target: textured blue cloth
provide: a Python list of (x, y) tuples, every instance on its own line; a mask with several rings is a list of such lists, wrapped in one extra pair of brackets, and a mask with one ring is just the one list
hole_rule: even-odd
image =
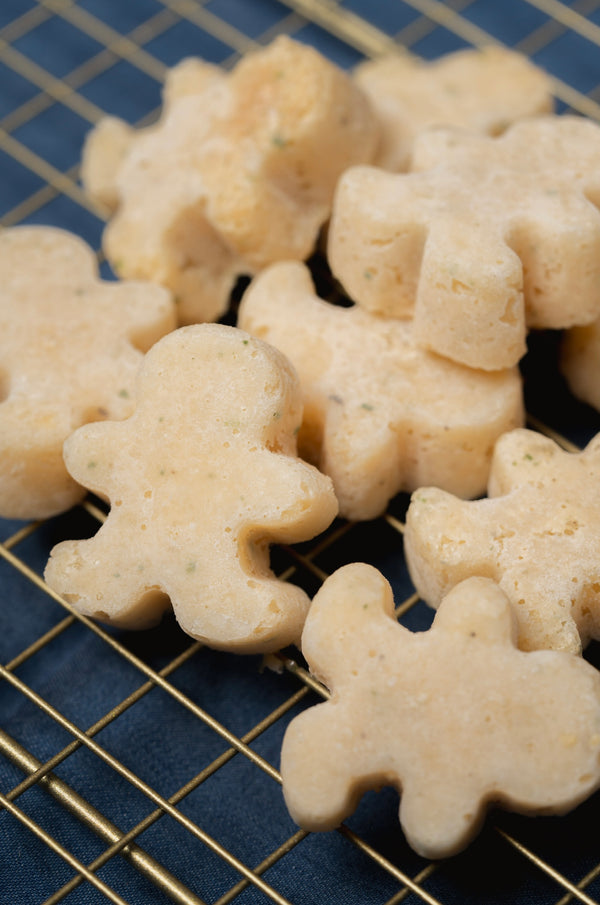
[[(73, 230), (98, 250), (103, 225), (74, 192), (45, 191), (45, 182), (75, 171), (93, 108), (139, 123), (161, 103), (157, 70), (191, 54), (229, 66), (247, 37), (263, 43), (281, 29), (313, 44), (345, 68), (361, 60), (360, 33), (326, 26), (330, 4), (314, 4), (315, 21), (309, 21), (278, 0), (208, 0), (195, 6), (149, 0), (84, 0), (38, 6), (33, 0), (4, 0), (0, 6), (0, 51), (0, 214), (9, 222), (47, 223)], [(298, 832), (287, 814), (278, 780), (242, 753), (217, 761), (230, 747), (225, 732), (241, 738), (304, 686), (292, 675), (265, 668), (260, 657), (236, 657), (201, 649), (168, 678), (173, 687), (217, 723), (210, 725), (164, 689), (153, 688), (94, 736), (95, 742), (157, 794), (169, 798), (207, 767), (210, 773), (178, 806), (181, 813), (241, 863), (253, 868)], [(69, 723), (59, 722), (6, 678), (0, 681), (0, 728), (42, 764), (73, 742), (72, 724), (84, 732), (141, 687), (146, 678), (142, 669), (76, 619), (21, 662), (13, 662), (68, 615), (32, 578), (41, 575), (50, 549), (58, 540), (92, 534), (98, 523), (79, 509), (47, 523), (14, 544), (0, 563), (0, 662)], [(404, 901), (416, 904), (427, 894), (444, 905), (540, 905), (560, 900), (563, 888), (519, 853), (495, 830), (498, 825), (575, 884), (600, 861), (597, 834), (587, 828), (600, 822), (600, 802), (597, 795), (567, 818), (534, 820), (495, 812), (470, 850), (436, 867)], [(481, 31), (427, 24), (414, 5), (396, 0), (346, 0), (339, 9), (353, 25), (356, 15), (428, 58), (466, 46), (469, 35), (486, 33), (532, 54), (535, 61), (585, 94), (599, 88), (599, 47), (585, 35), (589, 22), (600, 25), (599, 7), (569, 29), (549, 22), (545, 14), (525, 0), (480, 0), (452, 5), (462, 10), (459, 21)], [(415, 877), (426, 864), (407, 847), (397, 822), (398, 794), (388, 789), (367, 794), (347, 825), (396, 868), (397, 875), (381, 867), (340, 832), (303, 837), (265, 872), (265, 883), (295, 905), (383, 905), (403, 887), (401, 876)], [(75, 870), (8, 812), (0, 812), (0, 905), (39, 905), (75, 875)], [(169, 814), (153, 822), (136, 842), (202, 901), (215, 902), (243, 877), (237, 868)], [(124, 832), (154, 812), (157, 803), (97, 754), (81, 745), (53, 770), (54, 774)], [(582, 445), (600, 429), (600, 416), (570, 396), (556, 370), (556, 336), (543, 334), (531, 338), (531, 350), (523, 365), (528, 410)], [(352, 527), (316, 559), (326, 573), (355, 559), (374, 563), (390, 578), (398, 602), (412, 592), (397, 533), (385, 520)], [(104, 852), (106, 844), (37, 784), (15, 799), (15, 805), (85, 865)], [(159, 628), (138, 634), (113, 631), (107, 634), (152, 670), (160, 670), (191, 644), (168, 616)], [(169, 901), (165, 893), (118, 855), (98, 871), (99, 878), (131, 905), (153, 905)], [(290, 716), (319, 697), (312, 692), (250, 743), (265, 764), (278, 768), (281, 740)], [(7, 738), (1, 736), (0, 792), (6, 796), (27, 774), (7, 753)], [(65, 899), (71, 905), (89, 905), (109, 900), (85, 881)], [(402, 621), (414, 631), (427, 629), (432, 614), (420, 603)], [(270, 901), (265, 892), (251, 885), (234, 900), (244, 905)], [(318, 581), (302, 566), (294, 577), (312, 594)], [(20, 522), (0, 521), (0, 542), (24, 528)], [(273, 551), (274, 566), (281, 571), (295, 561), (286, 551)], [(60, 81), (70, 86), (89, 106), (60, 97)], [(401, 518), (408, 500), (399, 496), (389, 510)], [(600, 880), (595, 879), (586, 891), (600, 900)], [(119, 35), (130, 35), (134, 43), (117, 43)], [(598, 660), (595, 644), (586, 656)]]

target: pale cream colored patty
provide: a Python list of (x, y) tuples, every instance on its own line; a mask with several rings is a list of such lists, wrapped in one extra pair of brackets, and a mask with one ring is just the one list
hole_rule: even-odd
[(275, 264), (255, 278), (244, 296), (239, 312), (239, 326), (283, 350), (299, 373), (304, 400), (304, 417), (299, 439), (300, 452), (332, 478), (343, 516), (353, 519), (371, 519), (381, 514), (394, 494), (432, 482), (462, 496), (475, 496), (485, 491), (494, 443), (502, 433), (524, 423), (521, 382), (517, 368), (493, 373), (466, 368), (416, 346), (411, 321), (376, 316), (356, 306), (349, 309), (330, 305), (317, 297), (307, 267), (297, 262)]
[(592, 322), (600, 314), (600, 212), (594, 201), (600, 197), (600, 125), (576, 116), (546, 116), (519, 121), (498, 138), (453, 129), (432, 129), (417, 137), (411, 173), (388, 173), (373, 167), (352, 167), (339, 180), (328, 237), (328, 258), (333, 271), (351, 299), (372, 312), (396, 317), (414, 317), (415, 339), (423, 347), (472, 367), (494, 370), (515, 365), (524, 353), (527, 328), (563, 328)]
[(485, 576), (495, 579), (513, 603), (519, 626), (519, 646), (525, 650), (548, 648), (578, 652), (591, 639), (600, 637), (600, 434), (580, 453), (568, 453), (551, 440), (533, 431), (517, 430), (503, 435), (495, 447), (486, 499), (465, 502), (435, 487), (422, 487), (413, 493), (406, 517), (404, 549), (410, 575), (421, 598), (435, 608), (451, 588), (469, 576)]
[(280, 35), (274, 42), (243, 57), (229, 74), (188, 60), (185, 70), (170, 76), (163, 113), (158, 123), (136, 135), (113, 118), (100, 123), (90, 135), (84, 150), (83, 180), (90, 193), (114, 211), (102, 240), (108, 260), (119, 275), (153, 280), (170, 288), (178, 301), (179, 323), (216, 320), (227, 309), (230, 292), (239, 274), (253, 273), (272, 262), (284, 258), (304, 259), (312, 253), (321, 228), (329, 218), (333, 194), (340, 173), (350, 165), (372, 160), (378, 140), (378, 126), (365, 95), (348, 75), (309, 46)]
[(8, 518), (43, 518), (66, 510), (83, 496), (86, 491), (67, 474), (62, 455), (63, 442), (75, 428), (89, 421), (124, 418), (132, 412), (135, 377), (144, 353), (153, 343), (176, 326), (174, 306), (167, 291), (157, 286), (130, 281), (118, 284), (99, 279), (95, 255), (80, 238), (53, 227), (11, 227), (0, 231), (0, 516)]
[(283, 739), (281, 769), (284, 797), (293, 819), (308, 831), (332, 829), (354, 810), (364, 790), (392, 784), (401, 794), (399, 818), (409, 844), (426, 858), (446, 857), (464, 848), (481, 824), (489, 803), (527, 814), (565, 813), (600, 786), (600, 675), (589, 663), (571, 654), (554, 651), (526, 653), (516, 648), (516, 623), (507, 597), (491, 579), (472, 578), (455, 587), (441, 603), (430, 630), (413, 634), (394, 620), (392, 592), (384, 577), (371, 566), (357, 563), (343, 567), (328, 578), (314, 599), (302, 635), (302, 648), (312, 672), (331, 690), (331, 700), (308, 709), (292, 720)]
[(499, 135), (513, 122), (524, 117), (551, 112), (554, 107), (551, 78), (522, 54), (504, 47), (489, 45), (481, 49), (469, 48), (442, 56), (430, 62), (404, 52), (363, 62), (354, 71), (355, 80), (367, 95), (380, 121), (381, 138), (375, 164), (391, 171), (402, 171), (410, 168), (413, 141), (418, 134), (431, 126), (448, 125), (462, 127), (492, 135)]
[(66, 464), (74, 478), (111, 502), (109, 516), (93, 539), (63, 542), (53, 549), (45, 574), (46, 582), (82, 613), (127, 628), (142, 628), (156, 622), (170, 603), (183, 630), (213, 647), (245, 653), (274, 650), (298, 640), (310, 600), (300, 587), (276, 579), (269, 567), (269, 543), (306, 541), (326, 528), (338, 511), (331, 481), (296, 456), (296, 432), (303, 414), (296, 374), (281, 353), (236, 328), (219, 325), (196, 325), (174, 331), (148, 352), (138, 377), (135, 412), (125, 421), (89, 425), (74, 433), (65, 446)]

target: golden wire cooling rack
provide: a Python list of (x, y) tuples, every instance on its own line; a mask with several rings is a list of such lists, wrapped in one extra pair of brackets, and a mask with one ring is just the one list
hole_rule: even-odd
[[(136, 634), (107, 630), (76, 614), (44, 585), (41, 576), (50, 548), (60, 539), (91, 535), (106, 514), (92, 498), (68, 514), (42, 523), (0, 522), (0, 902), (4, 905), (127, 902), (132, 905), (272, 902), (299, 905), (395, 905), (399, 903), (600, 903), (600, 796), (595, 796), (567, 817), (534, 819), (493, 811), (476, 841), (462, 855), (440, 862), (426, 862), (408, 849), (397, 822), (397, 795), (389, 790), (367, 794), (353, 817), (335, 833), (309, 834), (294, 827), (283, 805), (278, 768), (281, 739), (291, 716), (323, 695), (294, 650), (266, 659), (218, 654), (190, 641), (169, 618), (155, 630)], [(600, 119), (600, 0), (580, 0), (569, 5), (555, 0), (339, 0), (2, 0), (0, 7), (0, 208), (2, 224), (45, 223), (71, 229), (99, 250), (102, 221), (78, 185), (78, 163), (84, 134), (106, 111), (141, 125), (156, 116), (164, 71), (183, 56), (199, 55), (228, 68), (246, 51), (284, 32), (313, 44), (344, 67), (401, 45), (428, 58), (462, 47), (497, 41), (526, 53), (553, 75), (558, 108)], [(359, 560), (375, 563), (393, 584), (400, 621), (415, 631), (429, 626), (432, 613), (414, 596), (402, 555), (402, 520), (408, 500), (400, 495), (381, 519), (365, 524), (337, 523), (313, 544), (272, 550), (272, 563), (279, 576), (298, 582), (313, 596), (323, 579), (343, 563)], [(555, 371), (556, 338), (536, 335), (523, 365), (530, 425), (559, 437), (569, 449), (581, 446), (600, 429), (600, 417), (571, 398)], [(585, 654), (592, 662), (600, 660), (594, 643)]]

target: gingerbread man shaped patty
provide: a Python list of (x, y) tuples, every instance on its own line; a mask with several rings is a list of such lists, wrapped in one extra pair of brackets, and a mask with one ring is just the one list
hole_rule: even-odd
[(302, 637), (302, 648), (312, 670), (331, 690), (331, 700), (306, 710), (291, 721), (284, 738), (281, 763), (284, 796), (292, 817), (307, 830), (331, 830), (353, 811), (363, 791), (388, 783), (401, 791), (400, 822), (410, 845), (424, 857), (445, 857), (463, 848), (480, 826), (487, 805), (493, 801), (522, 813), (561, 813), (575, 806), (600, 785), (600, 675), (581, 658), (557, 650), (528, 653), (516, 649), (516, 625), (507, 597), (490, 579), (472, 578), (459, 585), (443, 600), (430, 631), (413, 634), (394, 620), (392, 592), (382, 575), (371, 566), (359, 563), (342, 567), (325, 582), (313, 601)]
[(415, 142), (411, 173), (394, 174), (370, 166), (352, 167), (343, 174), (338, 185), (329, 232), (328, 255), (332, 269), (354, 301), (372, 311), (397, 317), (414, 316), (416, 340), (425, 347), (471, 367), (494, 370), (515, 365), (526, 351), (525, 340), (528, 327), (558, 329), (592, 322), (600, 313), (600, 210), (600, 125), (574, 116), (539, 116), (517, 122), (498, 138), (455, 129), (432, 129), (421, 134)]
[(460, 581), (474, 575), (491, 577), (498, 582), (515, 606), (519, 625), (519, 644), (523, 649), (552, 648), (578, 652), (592, 638), (600, 638), (600, 436), (595, 437), (581, 453), (570, 453), (560, 448), (555, 442), (535, 432), (522, 429), (504, 434), (495, 446), (486, 500), (464, 501), (435, 487), (420, 488), (413, 493), (405, 522), (404, 547), (411, 576), (422, 599), (436, 608), (445, 594)]
[(74, 434), (66, 445), (66, 464), (79, 481), (111, 501), (110, 515), (95, 536), (87, 540), (63, 542), (53, 549), (45, 574), (48, 583), (84, 614), (125, 627), (142, 627), (155, 623), (170, 601), (184, 631), (214, 647), (249, 653), (276, 649), (299, 638), (310, 599), (298, 586), (277, 580), (269, 568), (269, 543), (307, 540), (327, 527), (338, 510), (330, 480), (296, 457), (295, 433), (301, 419), (301, 405), (296, 376), (282, 354), (235, 328), (218, 325), (198, 325), (174, 331), (149, 351), (138, 379), (136, 412), (126, 421), (90, 425)]
[(40, 226), (21, 226), (3, 230), (0, 235), (0, 516), (11, 518), (44, 518), (66, 510), (82, 498), (85, 492), (66, 471), (62, 453), (63, 443), (73, 430), (85, 423), (108, 418), (121, 419), (132, 412), (135, 377), (146, 349), (176, 326), (174, 305), (167, 291), (152, 284), (128, 281), (119, 284), (99, 279), (96, 259), (91, 249), (80, 238), (60, 229)]

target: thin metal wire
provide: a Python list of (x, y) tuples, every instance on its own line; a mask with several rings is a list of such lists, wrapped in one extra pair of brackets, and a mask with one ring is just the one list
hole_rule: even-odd
[[(568, 31), (567, 27), (556, 20), (551, 18), (538, 27), (535, 31), (529, 34), (515, 45), (515, 49), (529, 56), (533, 55), (542, 49)], [(597, 0), (576, 0), (572, 8), (584, 16), (588, 16), (596, 10), (600, 4)]]
[(86, 195), (73, 179), (56, 168), (5, 131), (0, 128), (0, 149), (26, 167), (42, 180), (52, 186), (57, 193), (61, 193), (72, 199), (76, 204), (92, 213), (97, 213), (99, 208), (88, 199)]
[(384, 517), (388, 524), (395, 529), (398, 533), (403, 534), (405, 530), (405, 526), (400, 520), (388, 513), (386, 513)]
[(7, 664), (5, 668), (11, 671), (16, 669), (24, 663), (28, 659), (45, 647), (76, 622), (75, 617), (70, 615), (66, 617), (41, 636)]
[[(12, 47), (9, 41), (3, 39), (0, 32), (0, 58), (34, 84), (38, 85), (41, 89), (40, 93), (5, 116), (0, 122), (0, 126), (6, 131), (11, 131), (31, 120), (47, 109), (57, 100), (62, 101), (66, 97), (76, 96), (72, 108), (91, 123), (95, 123), (106, 111), (102, 110), (82, 95), (76, 95), (76, 90), (108, 69), (115, 64), (116, 54), (109, 47), (103, 48), (95, 55), (88, 58), (80, 66), (73, 70), (61, 80), (56, 79), (48, 72)], [(163, 10), (133, 30), (127, 37), (136, 44), (141, 44), (158, 37), (178, 20), (167, 10)]]
[(544, 860), (537, 856), (519, 841), (499, 828), (496, 828), (498, 833), (508, 842), (512, 845), (514, 849), (533, 863), (538, 868), (554, 880), (577, 900), (585, 905), (597, 905), (597, 900), (592, 899), (582, 890), (573, 884), (561, 873), (550, 865)]
[[(124, 835), (115, 825), (58, 777), (49, 772), (38, 776), (42, 764), (28, 751), (0, 728), (0, 753), (9, 759), (32, 777), (32, 782), (45, 789), (65, 808), (108, 842), (119, 842)], [(181, 905), (204, 905), (203, 901), (194, 895), (165, 868), (140, 847), (132, 843), (127, 843), (120, 847), (120, 853), (141, 873), (151, 880), (175, 902)], [(5, 797), (12, 802), (20, 791), (18, 787)], [(95, 871), (100, 864), (88, 865), (88, 871)], [(65, 891), (70, 891), (76, 884), (71, 882), (68, 890), (65, 886)], [(61, 891), (55, 901), (59, 901), (63, 894)], [(82, 882), (84, 875), (80, 874), (77, 879)]]
[[(595, 868), (588, 872), (576, 886), (578, 890), (584, 891), (587, 886), (600, 875), (600, 863)], [(572, 893), (569, 892), (557, 902), (556, 905), (568, 905), (568, 903), (575, 901)]]
[[(490, 44), (496, 44), (501, 43), (492, 35), (459, 14), (439, 0), (403, 0), (409, 5), (470, 44), (481, 47)], [(600, 105), (589, 97), (557, 77), (550, 76), (555, 96), (573, 109), (584, 115), (596, 120), (600, 119)]]
[[(165, 813), (161, 808), (157, 808), (125, 834), (121, 836), (93, 862), (87, 867), (95, 871), (161, 818)], [(176, 805), (228, 762), (238, 753), (236, 749), (230, 747), (168, 799), (170, 804)], [(302, 688), (241, 738), (243, 744), (249, 744), (304, 698), (307, 692), (307, 688)], [(52, 897), (48, 902), (59, 901), (79, 884), (84, 877), (75, 877)], [(262, 870), (255, 869), (254, 873), (261, 873), (279, 858), (272, 855)], [(246, 879), (237, 884), (243, 889), (250, 883)], [(282, 849), (280, 857), (287, 851)]]
[[(60, 184), (46, 183), (37, 191), (33, 193), (13, 208), (7, 211), (0, 219), (3, 227), (15, 226), (38, 211), (55, 198), (61, 194), (62, 190)], [(76, 185), (79, 169), (77, 165), (64, 172), (65, 177), (69, 180), (72, 185)], [(96, 216), (106, 219), (108, 212), (101, 204), (95, 204), (89, 208)], [(0, 139), (3, 132), (0, 126)]]
[(23, 540), (32, 535), (40, 526), (41, 522), (32, 522), (24, 525), (13, 534), (6, 539), (3, 543), (3, 546), (8, 550), (15, 546)]
[(87, 881), (106, 896), (109, 900), (117, 905), (127, 905), (129, 904), (91, 872), (83, 864), (26, 814), (6, 797), (0, 793), (0, 805), (27, 828), (72, 867), (84, 876)]
[[(309, 835), (307, 831), (299, 830), (253, 869), (254, 873), (260, 876), (267, 870), (288, 854), (301, 842)], [(248, 886), (248, 881), (242, 880), (216, 901), (213, 905), (227, 905), (245, 890)]]
[(561, 433), (555, 430), (538, 418), (528, 413), (527, 416), (527, 422), (530, 427), (552, 439), (559, 445), (563, 447), (566, 451), (574, 453), (581, 451), (581, 448), (567, 438)]
[(403, 52), (397, 41), (367, 21), (333, 0), (285, 0), (286, 4), (308, 20), (314, 22), (337, 36), (350, 46), (367, 56), (373, 57), (389, 53), (393, 54)]
[[(421, 884), (430, 878), (435, 872), (438, 866), (435, 862), (428, 865), (412, 879), (419, 889), (421, 888)], [(389, 899), (384, 905), (398, 905), (406, 899), (412, 892), (410, 888), (405, 887)]]
[[(78, 737), (44, 764), (40, 764), (28, 777), (11, 790), (7, 797), (13, 800), (26, 791), (37, 782), (43, 779), (69, 756), (81, 747), (82, 742)], [(155, 687), (153, 683), (147, 682), (140, 687), (107, 713), (84, 733), (88, 738), (92, 738), (116, 719), (121, 716), (131, 707)], [(170, 663), (162, 669), (160, 674), (164, 677), (170, 675), (197, 652), (202, 646), (197, 642), (192, 644)], [(19, 666), (22, 662), (22, 658), (19, 658)], [(28, 652), (33, 653), (29, 647)], [(11, 671), (6, 667), (7, 671)]]
[(192, 0), (160, 0), (163, 5), (182, 18), (198, 26), (225, 44), (234, 49), (237, 54), (241, 55), (257, 48), (258, 43), (230, 24)]
[[(396, 41), (408, 47), (412, 46), (434, 32), (437, 27), (436, 23), (426, 16), (421, 15), (417, 17), (394, 36)], [(456, 13), (461, 13), (472, 4), (475, 0), (447, 0), (447, 5), (453, 9)]]
[[(68, 610), (79, 621), (116, 651), (132, 665), (138, 669), (192, 713), (220, 735), (234, 747), (236, 747), (265, 772), (273, 777), (277, 777), (277, 772), (259, 755), (243, 744), (221, 724), (164, 678), (121, 644), (112, 636), (91, 620), (77, 612), (73, 607), (45, 585), (42, 579), (22, 561), (0, 545), (0, 555), (8, 561), (37, 586)], [(0, 666), (0, 675), (5, 668)]]
[[(4, 26), (0, 30), (0, 37), (3, 41), (12, 42), (20, 38), (37, 27), (50, 18), (50, 13), (39, 5), (35, 5), (30, 9), (20, 15)], [(65, 3), (74, 2), (74, 0), (64, 0)]]
[[(287, 899), (280, 895), (260, 878), (255, 875), (250, 869), (193, 821), (187, 817), (159, 793), (127, 767), (118, 759), (97, 743), (32, 689), (10, 672), (0, 665), (0, 677), (4, 678), (42, 711), (49, 716), (60, 726), (68, 732), (162, 810), (176, 821), (255, 885), (273, 901), (281, 905), (291, 905)], [(280, 779), (276, 771), (268, 765), (274, 778)], [(84, 876), (88, 879), (89, 871), (81, 865)], [(3, 802), (8, 800), (2, 795)]]
[(582, 15), (574, 7), (569, 7), (557, 0), (524, 0), (530, 5), (547, 14), (549, 18), (563, 25), (567, 31), (576, 33), (600, 47), (600, 26)]
[(433, 896), (418, 883), (390, 862), (346, 826), (342, 825), (338, 830), (340, 834), (350, 841), (373, 861), (389, 873), (408, 890), (418, 895), (421, 900), (429, 905), (442, 905), (439, 899)]
[(73, 3), (64, 4), (63, 0), (38, 0), (44, 7), (65, 19), (117, 56), (133, 64), (142, 72), (159, 82), (163, 80), (167, 69), (166, 65), (150, 54), (133, 39), (117, 31), (81, 7)]
[[(6, 42), (0, 39), (0, 56), (3, 62), (15, 72), (41, 89), (50, 102), (58, 102), (68, 107), (84, 119), (88, 120), (92, 124), (98, 121), (105, 112), (82, 95), (76, 93), (65, 80), (57, 79), (28, 57), (14, 48)], [(18, 125), (41, 112), (41, 109), (33, 109)], [(7, 132), (7, 123), (3, 121), (3, 128)]]

